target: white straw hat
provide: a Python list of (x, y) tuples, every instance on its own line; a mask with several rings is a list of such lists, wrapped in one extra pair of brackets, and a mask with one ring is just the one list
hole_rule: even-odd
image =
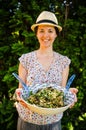
[(35, 28), (36, 27), (40, 25), (48, 25), (53, 26), (58, 28), (59, 32), (62, 31), (62, 27), (58, 25), (58, 21), (54, 13), (47, 11), (43, 11), (38, 17), (36, 21), (36, 24), (33, 24), (31, 27), (31, 28), (34, 32)]

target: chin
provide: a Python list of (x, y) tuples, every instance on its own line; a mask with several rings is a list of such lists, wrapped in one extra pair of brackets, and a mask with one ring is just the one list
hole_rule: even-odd
[(46, 48), (52, 46), (50, 44), (46, 44), (42, 46)]

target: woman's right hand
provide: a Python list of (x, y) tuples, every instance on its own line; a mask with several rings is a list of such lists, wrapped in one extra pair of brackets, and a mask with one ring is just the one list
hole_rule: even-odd
[(22, 94), (22, 88), (17, 88), (15, 92), (16, 96), (16, 100), (20, 102), (24, 107), (28, 107), (27, 106), (25, 103), (25, 101), (24, 103), (21, 96)]
[(17, 88), (15, 91), (16, 99), (17, 101), (21, 101), (22, 88)]

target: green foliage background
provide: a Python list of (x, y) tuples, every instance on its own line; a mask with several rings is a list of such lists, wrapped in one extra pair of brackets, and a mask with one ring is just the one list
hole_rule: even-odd
[(75, 87), (79, 89), (78, 95), (78, 101), (74, 107), (73, 108), (66, 111), (62, 120), (62, 126), (63, 130), (86, 130), (86, 104), (85, 106), (86, 100), (86, 91), (85, 93), (86, 87), (86, 44), (85, 46), (86, 38), (86, 10), (85, 5), (86, 7), (86, 3), (84, 0), (84, 2), (80, 0), (72, 1), (72, 5), (71, 6), (70, 1), (66, 0), (67, 4), (69, 4), (67, 12), (68, 12), (67, 19), (66, 16), (66, 7), (67, 7), (63, 0), (57, 0), (59, 1), (53, 0), (27, 0), (21, 1), (15, 0), (9, 1), (11, 0), (0, 0), (0, 54), (0, 106), (0, 129), (3, 130), (14, 130), (16, 129), (17, 119), (18, 115), (15, 107), (14, 106), (14, 101), (12, 100), (14, 92), (18, 85), (18, 83), (12, 75), (12, 72), (18, 72), (18, 62), (19, 64), (18, 58), (24, 53), (29, 52), (38, 48), (38, 43), (36, 38), (34, 34), (31, 30), (30, 27), (35, 21), (40, 12), (44, 10), (48, 10), (53, 11), (56, 15), (58, 19), (59, 23), (63, 28), (62, 32), (57, 39), (54, 44), (54, 50), (64, 55), (66, 55), (71, 59), (70, 74), (69, 76), (73, 74), (74, 73), (76, 74), (76, 78), (71, 87)]

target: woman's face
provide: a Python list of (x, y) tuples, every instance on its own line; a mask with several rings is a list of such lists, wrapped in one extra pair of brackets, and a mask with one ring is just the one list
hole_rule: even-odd
[(46, 48), (51, 46), (51, 48), (54, 41), (57, 36), (55, 28), (52, 26), (45, 25), (42, 25), (38, 26), (38, 27), (36, 35), (40, 44), (40, 47), (42, 47)]

